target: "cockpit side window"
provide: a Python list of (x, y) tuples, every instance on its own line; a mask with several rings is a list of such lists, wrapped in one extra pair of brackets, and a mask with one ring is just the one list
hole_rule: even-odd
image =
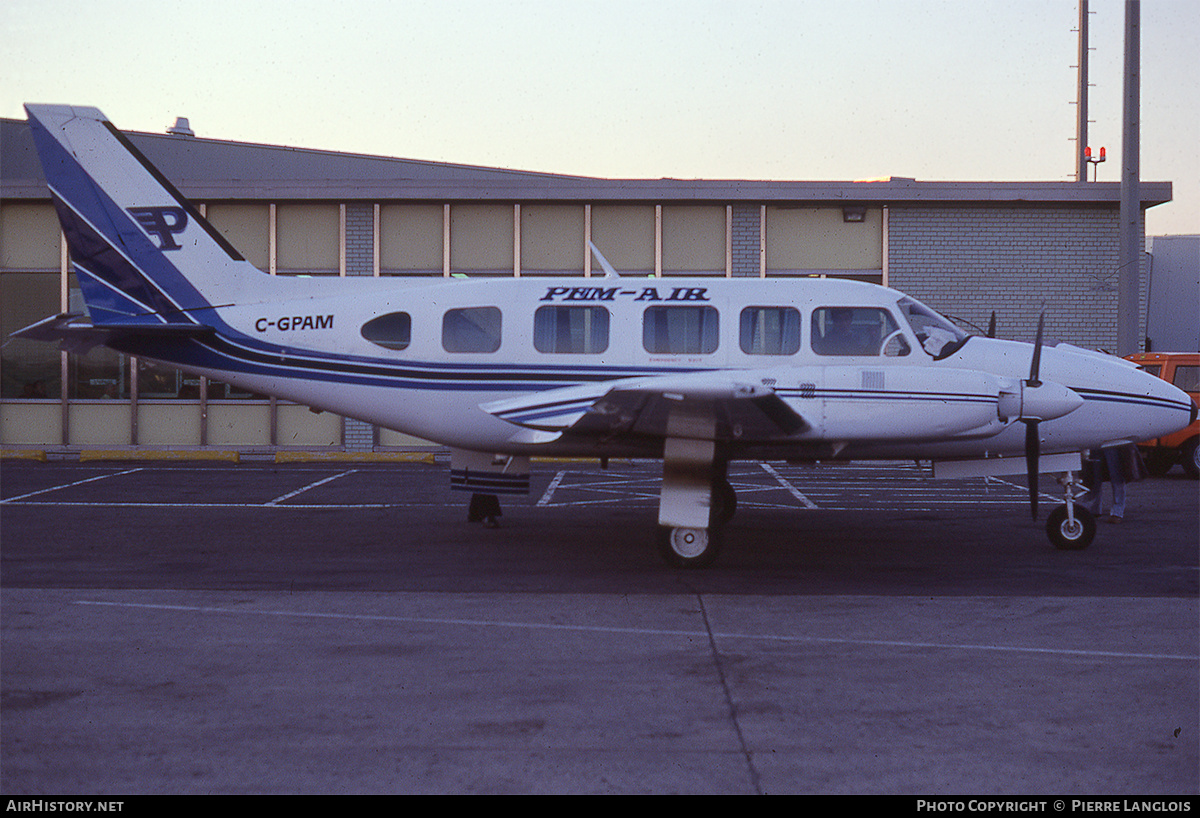
[(898, 304), (902, 314), (908, 322), (912, 331), (926, 352), (935, 358), (943, 358), (953, 353), (965, 343), (969, 336), (944, 317), (914, 299), (906, 297), (900, 300)]
[(885, 309), (873, 307), (834, 306), (818, 308), (812, 313), (811, 340), (813, 351), (822, 356), (886, 356), (893, 357), (909, 355), (911, 349), (894, 317)]
[(364, 339), (390, 350), (403, 350), (409, 346), (411, 339), (411, 318), (409, 314), (404, 312), (395, 312), (378, 316), (365, 323), (361, 329), (361, 334)]

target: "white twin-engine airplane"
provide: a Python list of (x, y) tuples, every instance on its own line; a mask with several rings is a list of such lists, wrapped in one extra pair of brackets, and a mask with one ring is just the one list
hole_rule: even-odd
[(1046, 530), (1059, 548), (1085, 548), (1095, 534), (1094, 520), (1077, 501), (1082, 450), (1159, 437), (1189, 424), (1197, 409), (1185, 393), (1120, 359), (1066, 345), (1029, 344), (968, 335), (934, 311), (893, 289), (842, 280), (620, 278), (593, 246), (606, 276), (488, 280), (379, 278), (318, 279), (268, 276), (243, 259), (96, 108), (30, 105), (26, 110), (89, 315), (54, 316), (17, 333), (80, 350), (98, 344), (231, 384), (426, 438), (451, 448), (451, 487), (475, 494), (490, 515), (498, 494), (528, 493), (530, 456), (662, 458), (659, 546), (666, 561), (679, 566), (709, 565), (737, 500), (725, 474), (731, 460), (901, 459), (934, 461), (936, 476), (1027, 474), (1035, 520), (1039, 472), (1063, 473), (1064, 505), (1051, 514)]

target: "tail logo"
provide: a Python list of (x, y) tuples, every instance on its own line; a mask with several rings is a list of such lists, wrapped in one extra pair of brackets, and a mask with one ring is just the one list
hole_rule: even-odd
[(129, 208), (128, 211), (148, 234), (159, 237), (159, 249), (164, 251), (181, 249), (180, 245), (175, 241), (174, 236), (184, 231), (188, 223), (188, 213), (182, 207), (141, 207)]

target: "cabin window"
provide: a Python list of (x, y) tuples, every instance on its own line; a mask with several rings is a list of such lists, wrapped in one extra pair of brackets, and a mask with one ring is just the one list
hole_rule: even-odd
[(409, 346), (411, 339), (411, 318), (409, 314), (404, 312), (395, 312), (379, 316), (369, 321), (361, 327), (361, 333), (363, 338), (382, 347), (392, 350), (403, 350)]
[(790, 355), (796, 353), (800, 346), (800, 312), (792, 307), (747, 307), (741, 312), (739, 337), (742, 351), (748, 354), (763, 355)]
[(606, 352), (609, 342), (609, 312), (602, 307), (543, 306), (536, 310), (534, 318), (534, 346), (540, 353), (596, 354)]
[(715, 308), (706, 306), (671, 306), (667, 307), (650, 307), (644, 312), (643, 331), (643, 340), (646, 351), (659, 354), (709, 354), (716, 350), (718, 343), (718, 312)]
[(823, 356), (907, 356), (911, 350), (896, 321), (888, 311), (880, 308), (848, 307), (824, 307), (813, 311), (811, 333), (813, 351)]
[(443, 346), (446, 351), (458, 353), (489, 353), (499, 350), (501, 339), (501, 311), (495, 307), (475, 307), (448, 310), (444, 315), (442, 333)]

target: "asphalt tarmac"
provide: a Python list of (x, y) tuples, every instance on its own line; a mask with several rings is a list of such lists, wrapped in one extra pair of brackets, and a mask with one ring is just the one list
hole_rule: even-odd
[(1041, 530), (1058, 487), (1043, 477), (1039, 521), (1032, 523), (1022, 480), (934, 481), (915, 465), (795, 466), (749, 463), (730, 470), (740, 503), (718, 564), (706, 570), (670, 569), (654, 551), (658, 464), (537, 463), (530, 497), (506, 500), (499, 530), (467, 522), (465, 496), (451, 493), (445, 465), (5, 461), (0, 469), (0, 791), (6, 794), (279, 793), (875, 793), (913, 795), (1196, 795), (1200, 787), (1200, 492), (1181, 472), (1131, 485), (1127, 520), (1106, 525), (1086, 551), (1056, 551)]

